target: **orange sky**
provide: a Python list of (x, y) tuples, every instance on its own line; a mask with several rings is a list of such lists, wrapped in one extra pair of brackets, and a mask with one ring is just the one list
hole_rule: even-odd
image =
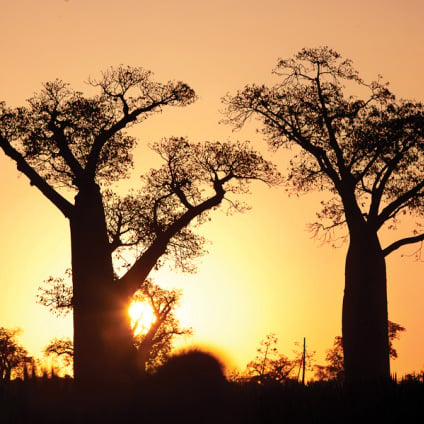
[[(274, 82), (271, 71), (279, 57), (291, 56), (303, 47), (328, 45), (353, 60), (363, 77), (370, 79), (381, 73), (400, 97), (424, 99), (422, 75), (424, 55), (423, 2), (419, 0), (334, 1), (330, 0), (161, 0), (156, 2), (140, 0), (16, 0), (3, 3), (0, 24), (2, 63), (0, 70), (1, 98), (12, 106), (20, 105), (41, 87), (41, 82), (59, 77), (84, 91), (84, 80), (111, 65), (128, 64), (152, 70), (158, 80), (178, 79), (192, 85), (200, 99), (188, 108), (169, 109), (140, 125), (135, 132), (140, 141), (135, 157), (138, 170), (150, 167), (150, 154), (145, 155), (147, 143), (168, 136), (188, 136), (192, 141), (249, 139), (280, 165), (281, 172), (287, 153), (270, 154), (251, 126), (237, 133), (219, 123), (220, 97), (251, 82)], [(211, 242), (208, 255), (199, 262), (199, 273), (188, 276), (161, 271), (155, 281), (167, 287), (182, 287), (184, 292), (180, 315), (183, 323), (193, 327), (195, 335), (188, 342), (212, 344), (234, 364), (242, 367), (255, 356), (257, 344), (269, 331), (277, 334), (281, 352), (291, 355), (294, 342), (306, 337), (308, 346), (317, 351), (317, 359), (321, 362), (335, 335), (340, 335), (345, 246), (335, 250), (311, 239), (305, 225), (313, 220), (322, 194), (316, 193), (299, 198), (288, 198), (283, 190), (270, 190), (258, 184), (246, 199), (253, 209), (243, 215), (226, 216), (219, 212), (200, 230)], [(69, 231), (67, 222), (18, 172), (9, 160), (0, 154), (1, 195), (0, 224), (0, 326), (23, 328), (22, 343), (36, 355), (51, 337), (71, 334), (71, 320), (55, 318), (35, 302), (37, 287), (49, 275), (60, 275), (70, 263)], [(414, 250), (406, 248), (388, 258), (389, 318), (408, 328), (397, 345), (399, 358), (391, 365), (399, 374), (424, 368), (424, 329), (421, 324), (424, 307), (424, 265), (401, 255)]]

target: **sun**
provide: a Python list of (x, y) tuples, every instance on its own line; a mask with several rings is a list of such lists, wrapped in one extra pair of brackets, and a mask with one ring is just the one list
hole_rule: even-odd
[(154, 312), (152, 308), (148, 303), (140, 301), (132, 301), (128, 308), (128, 313), (130, 317), (131, 321), (131, 326), (133, 329), (134, 335), (141, 335), (146, 334), (152, 325), (156, 320)]

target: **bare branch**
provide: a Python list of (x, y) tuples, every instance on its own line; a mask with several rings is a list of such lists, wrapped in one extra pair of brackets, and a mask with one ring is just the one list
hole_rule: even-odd
[(412, 244), (419, 242), (422, 242), (424, 239), (424, 233), (422, 233), (417, 235), (401, 239), (391, 244), (384, 249), (383, 250), (383, 256), (387, 256), (394, 251), (405, 245)]
[(11, 145), (4, 137), (0, 135), (0, 146), (7, 156), (16, 162), (18, 170), (24, 174), (30, 180), (30, 184), (36, 186), (42, 193), (49, 200), (59, 209), (66, 218), (70, 218), (73, 210), (73, 205), (64, 198), (43, 179), (40, 176), (27, 162), (22, 155), (15, 149)]

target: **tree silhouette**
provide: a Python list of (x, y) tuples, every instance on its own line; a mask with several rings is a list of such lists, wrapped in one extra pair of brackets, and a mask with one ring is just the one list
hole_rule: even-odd
[(389, 320), (388, 322), (388, 326), (389, 348), (389, 354), (391, 359), (396, 359), (398, 356), (397, 352), (393, 345), (394, 340), (396, 340), (400, 338), (400, 333), (406, 331), (405, 327), (404, 327), (397, 323), (393, 322)]
[(73, 364), (74, 350), (73, 341), (69, 338), (52, 338), (49, 343), (43, 350), (45, 356), (52, 358), (55, 363), (59, 363), (58, 366), (61, 370), (66, 372), (68, 368), (72, 368)]
[(135, 294), (133, 298), (138, 301), (145, 302), (151, 306), (156, 319), (147, 332), (135, 336), (135, 343), (137, 350), (138, 363), (141, 370), (153, 371), (163, 364), (169, 359), (172, 349), (175, 337), (193, 334), (191, 328), (182, 328), (179, 321), (175, 315), (175, 309), (178, 305), (181, 297), (181, 292), (177, 290), (165, 290), (148, 280), (146, 280), (141, 288)]
[(18, 375), (22, 375), (27, 355), (27, 351), (17, 342), (17, 337), (22, 330), (16, 329), (7, 329), (3, 327), (0, 327), (0, 381), (10, 381), (13, 371), (17, 372)]
[(344, 365), (343, 344), (343, 340), (341, 336), (336, 336), (333, 343), (333, 347), (327, 351), (326, 359), (327, 365), (316, 365), (316, 376), (318, 380), (331, 380), (344, 381)]
[(276, 382), (280, 383), (288, 379), (295, 368), (297, 364), (296, 360), (291, 360), (285, 355), (278, 352), (277, 344), (278, 340), (275, 334), (272, 333), (267, 335), (265, 339), (260, 342), (260, 346), (257, 350), (257, 354), (254, 360), (248, 363), (246, 367), (246, 375), (249, 380), (260, 384), (264, 384), (272, 382)]
[[(399, 239), (384, 247), (380, 245), (379, 233), (382, 228), (393, 227), (404, 213), (418, 218), (422, 215), (424, 190), (423, 153), (424, 114), (422, 103), (396, 100), (394, 95), (379, 81), (368, 84), (361, 79), (349, 60), (343, 60), (338, 53), (326, 47), (301, 50), (293, 59), (280, 59), (274, 72), (282, 81), (271, 87), (252, 85), (234, 95), (225, 97), (227, 121), (240, 128), (252, 115), (262, 123), (262, 132), (272, 149), (291, 148), (293, 153), (286, 178), (287, 185), (298, 192), (324, 190), (322, 209), (318, 216), (320, 220), (311, 227), (317, 236), (332, 241), (335, 230), (343, 226), (348, 228), (349, 244), (346, 261), (342, 325), (346, 381), (352, 383), (368, 381), (373, 382), (390, 379), (385, 258), (399, 247), (424, 240), (424, 234), (416, 231), (409, 237)], [(349, 94), (356, 91), (367, 96), (364, 100)]]
[[(304, 350), (293, 349), (294, 357), (291, 359), (286, 355), (279, 352), (277, 347), (278, 339), (274, 333), (269, 333), (264, 339), (260, 341), (256, 357), (246, 365), (245, 371), (241, 372), (236, 369), (231, 372), (230, 379), (235, 382), (254, 382), (260, 385), (272, 383), (283, 383), (290, 380), (298, 381), (300, 372), (304, 366), (308, 371), (313, 369), (312, 363), (315, 355), (315, 351), (307, 351), (304, 359)], [(295, 346), (299, 348), (299, 343), (295, 342)]]
[[(153, 149), (163, 160), (163, 166), (146, 174), (143, 178), (144, 188), (121, 199), (112, 193), (110, 184), (129, 175), (132, 164), (132, 151), (137, 141), (123, 131), (168, 106), (185, 106), (195, 101), (194, 91), (182, 82), (161, 84), (152, 80), (151, 73), (140, 68), (121, 67), (108, 69), (99, 79), (89, 79), (89, 85), (101, 93), (88, 98), (60, 80), (46, 83), (42, 91), (28, 100), (28, 106), (12, 109), (0, 104), (0, 146), (6, 155), (16, 162), (18, 168), (42, 194), (58, 208), (70, 222), (73, 291), (74, 357), (74, 376), (79, 384), (90, 386), (103, 382), (129, 381), (136, 372), (136, 356), (127, 309), (129, 300), (155, 266), (159, 266), (164, 258), (174, 257), (177, 263), (183, 266), (202, 251), (202, 239), (194, 234), (188, 226), (206, 219), (206, 212), (220, 205), (228, 193), (244, 193), (250, 180), (261, 180), (274, 185), (279, 177), (273, 166), (243, 143), (233, 144), (214, 142), (191, 144), (183, 138), (173, 138), (154, 144)], [(118, 279), (112, 257), (127, 247), (136, 247), (137, 258)], [(73, 204), (68, 198), (75, 195)]]

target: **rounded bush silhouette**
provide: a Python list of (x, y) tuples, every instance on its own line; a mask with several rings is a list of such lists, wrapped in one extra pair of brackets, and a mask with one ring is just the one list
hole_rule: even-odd
[(176, 383), (179, 385), (184, 384), (200, 386), (217, 386), (222, 385), (226, 381), (224, 376), (222, 363), (215, 356), (210, 353), (195, 349), (179, 353), (172, 356), (169, 359), (157, 372), (157, 377), (164, 383), (172, 384)]
[(172, 356), (155, 374), (157, 393), (157, 398), (166, 399), (168, 410), (187, 423), (187, 417), (192, 416), (205, 423), (216, 422), (215, 417), (223, 411), (227, 390), (227, 381), (224, 375), (222, 363), (212, 354), (198, 350), (189, 350)]

